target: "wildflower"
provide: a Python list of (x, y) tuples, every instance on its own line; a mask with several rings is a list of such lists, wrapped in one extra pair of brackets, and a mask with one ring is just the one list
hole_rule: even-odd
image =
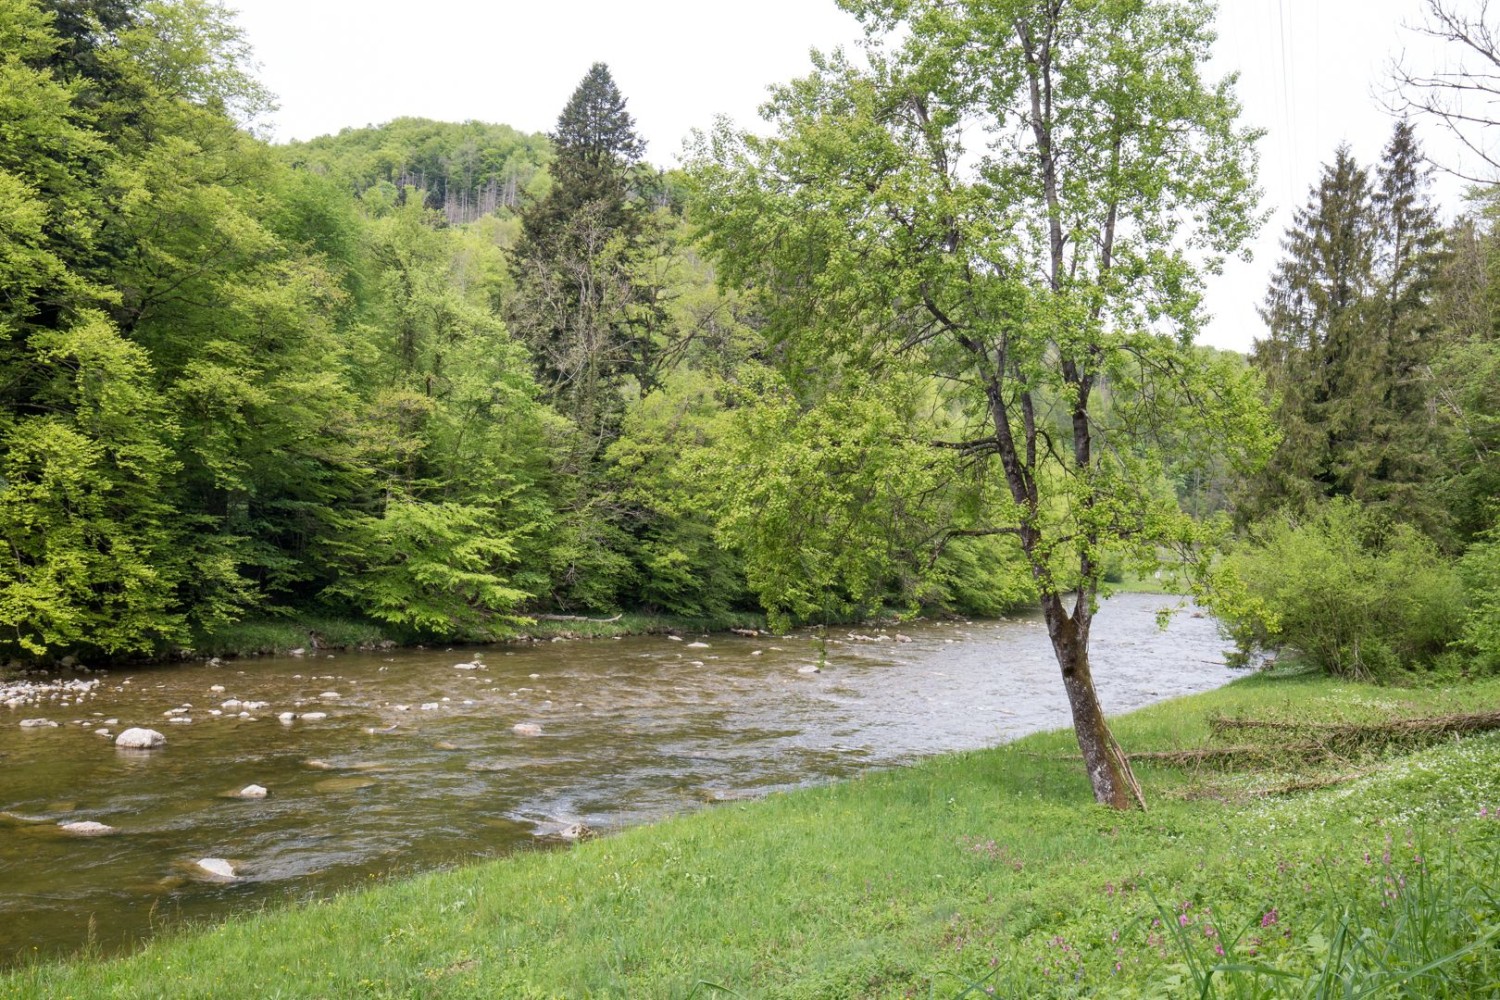
[(1189, 922), (1189, 917), (1185, 914), (1179, 915), (1179, 925), (1183, 927), (1187, 926)]
[(1264, 914), (1261, 919), (1261, 927), (1263, 928), (1271, 926), (1277, 923), (1279, 918), (1278, 910), (1273, 907)]

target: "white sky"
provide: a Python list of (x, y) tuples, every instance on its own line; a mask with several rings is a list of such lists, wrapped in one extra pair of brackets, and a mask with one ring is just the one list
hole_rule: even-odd
[[(278, 140), (300, 139), (404, 116), (505, 123), (527, 131), (549, 131), (573, 89), (594, 60), (608, 63), (656, 163), (673, 165), (689, 129), (708, 126), (720, 112), (750, 126), (768, 85), (806, 72), (810, 47), (828, 48), (860, 38), (857, 22), (829, 0), (526, 0), (431, 0), (418, 4), (383, 0), (230, 0), (261, 64), (261, 78), (280, 98), (281, 110), (273, 116)], [(1238, 70), (1246, 120), (1269, 131), (1261, 146), (1264, 205), (1276, 211), (1257, 242), (1253, 264), (1231, 263), (1209, 289), (1208, 310), (1215, 315), (1203, 341), (1244, 351), (1262, 330), (1253, 307), (1260, 301), (1289, 216), (1339, 142), (1347, 140), (1362, 163), (1376, 160), (1393, 124), (1378, 102), (1388, 61), (1404, 49), (1417, 66), (1431, 65), (1438, 56), (1429, 44), (1401, 28), (1420, 19), (1420, 0), (1220, 0), (1218, 71)], [(1438, 199), (1450, 214), (1457, 208), (1462, 185), (1440, 175)], [(1419, 122), (1420, 135), (1434, 156), (1453, 155), (1445, 136)]]

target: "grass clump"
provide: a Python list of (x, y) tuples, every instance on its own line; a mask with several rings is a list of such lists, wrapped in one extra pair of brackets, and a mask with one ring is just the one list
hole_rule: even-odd
[[(154, 942), (128, 959), (28, 967), (0, 980), (0, 996), (745, 997), (794, 998), (1013, 996), (1042, 997), (1492, 996), (1500, 979), (1495, 885), (1500, 884), (1500, 734), (1483, 734), (1419, 748), (1393, 743), (1358, 758), (1358, 776), (1304, 795), (1276, 793), (1305, 766), (1298, 759), (1230, 774), (1144, 761), (1137, 769), (1153, 807), (1147, 813), (1113, 813), (1093, 806), (1069, 733), (1059, 732), (749, 803), (733, 803), (579, 845), (428, 876)], [(1482, 681), (1455, 689), (1376, 690), (1319, 676), (1253, 677), (1219, 691), (1162, 704), (1115, 720), (1116, 733), (1129, 751), (1167, 750), (1212, 744), (1214, 718), (1293, 719), (1333, 726), (1446, 715), (1500, 705), (1500, 682)]]

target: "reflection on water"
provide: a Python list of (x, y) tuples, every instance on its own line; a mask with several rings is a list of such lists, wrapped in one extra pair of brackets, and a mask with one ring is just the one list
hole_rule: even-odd
[[(1001, 621), (903, 626), (910, 643), (841, 640), (833, 628), (824, 672), (799, 672), (818, 660), (813, 637), (644, 637), (506, 648), (344, 653), (116, 671), (87, 699), (0, 711), (0, 965), (22, 955), (73, 950), (86, 940), (92, 916), (97, 940), (107, 948), (127, 945), (174, 919), (218, 916), (266, 900), (296, 899), (359, 882), (373, 873), (408, 872), (470, 858), (498, 855), (579, 822), (604, 831), (689, 808), (829, 779), (927, 754), (984, 746), (1069, 722), (1060, 679), (1039, 617), (1021, 616)], [(1101, 696), (1111, 713), (1222, 684), (1231, 677), (1213, 621), (1184, 611), (1161, 633), (1153, 615), (1169, 598), (1122, 594), (1106, 603), (1094, 628), (1093, 662)], [(168, 745), (152, 753), (122, 752), (94, 731), (106, 718), (163, 732)], [(230, 859), (242, 877), (230, 883), (197, 877), (192, 862), (207, 857)], [(88, 820), (116, 827), (112, 836), (81, 839), (62, 832), (59, 823)], [(265, 799), (240, 799), (234, 793), (253, 782), (271, 790)], [(22, 730), (20, 720), (45, 715), (60, 727)], [(171, 723), (165, 713), (184, 708), (192, 723)], [(234, 701), (268, 703), (243, 716)]]

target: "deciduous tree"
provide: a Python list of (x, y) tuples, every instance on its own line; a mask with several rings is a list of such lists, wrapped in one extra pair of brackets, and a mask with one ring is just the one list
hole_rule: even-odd
[(1180, 543), (1191, 558), (1200, 530), (1176, 503), (1157, 431), (1191, 435), (1198, 447), (1248, 462), (1264, 451), (1269, 432), (1258, 402), (1258, 379), (1189, 347), (1200, 320), (1200, 281), (1224, 254), (1237, 251), (1256, 227), (1253, 132), (1239, 124), (1232, 81), (1204, 78), (1211, 39), (1211, 4), (1186, 0), (842, 0), (865, 24), (872, 42), (868, 67), (838, 55), (818, 58), (810, 76), (776, 89), (767, 111), (776, 132), (766, 139), (722, 127), (701, 147), (699, 215), (728, 280), (754, 288), (773, 334), (805, 365), (830, 356), (878, 375), (895, 358), (940, 379), (956, 433), (926, 445), (967, 457), (994, 486), (953, 533), (1011, 537), (1034, 578), (1094, 796), (1121, 809), (1141, 798), (1127, 761), (1112, 735), (1095, 689), (1088, 645), (1107, 549), (1120, 546), (1150, 564), (1163, 544)]

